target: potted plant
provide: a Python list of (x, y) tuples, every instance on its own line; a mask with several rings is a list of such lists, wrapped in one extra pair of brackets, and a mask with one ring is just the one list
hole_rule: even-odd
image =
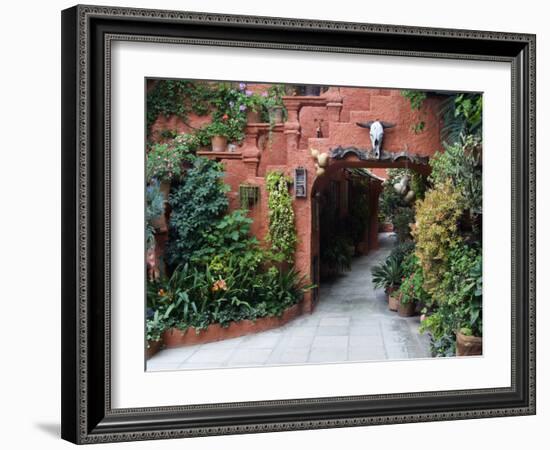
[(467, 279), (469, 283), (465, 288), (465, 296), (458, 313), (460, 320), (458, 329), (456, 333), (456, 356), (470, 356), (482, 354), (482, 270), (481, 259), (479, 256), (471, 268)]
[(216, 121), (209, 124), (206, 128), (206, 132), (207, 136), (211, 139), (211, 148), (213, 152), (225, 152), (227, 148), (228, 139), (231, 135), (231, 129), (229, 124), (225, 121)]
[(388, 296), (388, 306), (390, 310), (395, 311), (398, 309), (399, 303), (399, 294), (398, 289), (401, 283), (402, 275), (402, 271), (400, 263), (397, 257), (393, 256), (389, 256), (382, 264), (375, 266), (372, 270), (372, 274), (373, 276), (372, 281), (375, 287), (384, 289)]
[(284, 122), (286, 113), (282, 99), (286, 92), (284, 85), (272, 85), (268, 91), (263, 93), (264, 100), (263, 102), (269, 118), (270, 128), (272, 128), (276, 125)]

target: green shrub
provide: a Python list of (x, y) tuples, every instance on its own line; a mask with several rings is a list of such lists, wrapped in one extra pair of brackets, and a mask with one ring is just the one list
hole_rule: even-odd
[(434, 299), (439, 285), (449, 267), (449, 252), (461, 242), (458, 230), (458, 220), (462, 213), (464, 202), (461, 193), (454, 188), (448, 180), (444, 184), (439, 184), (433, 189), (427, 192), (424, 199), (416, 203), (416, 223), (412, 233), (416, 242), (416, 248), (415, 253), (418, 258), (424, 274), (424, 288)]
[(222, 164), (202, 157), (196, 157), (193, 162), (193, 166), (187, 171), (180, 184), (174, 188), (170, 196), (170, 203), (172, 210), (170, 218), (171, 236), (168, 260), (173, 264), (185, 264), (192, 257), (193, 253), (203, 248), (206, 243), (206, 235), (222, 216), (228, 207), (228, 200), (226, 194), (229, 188), (222, 181), (224, 174)]
[(295, 226), (295, 217), (292, 205), (292, 199), (288, 187), (291, 180), (281, 172), (277, 171), (272, 171), (267, 174), (266, 179), (266, 187), (268, 194), (268, 211), (269, 228), (267, 239), (271, 244), (272, 250), (275, 256), (282, 260), (289, 262), (293, 262), (295, 249), (297, 242), (297, 238)]
[(445, 151), (440, 153), (436, 153), (430, 161), (432, 172), (430, 176), (430, 180), (435, 186), (446, 183), (449, 179), (456, 190), (461, 193), (464, 200), (464, 207), (470, 210), (472, 214), (482, 214), (482, 168), (479, 162), (479, 157), (481, 146), (480, 140), (471, 136), (460, 138), (460, 141), (450, 146), (445, 146)]
[(404, 304), (415, 302), (425, 305), (430, 303), (429, 297), (423, 286), (424, 284), (424, 280), (422, 268), (419, 263), (418, 257), (414, 253), (410, 253), (404, 260), (402, 264), (403, 273), (402, 282), (399, 289), (401, 296), (401, 302)]

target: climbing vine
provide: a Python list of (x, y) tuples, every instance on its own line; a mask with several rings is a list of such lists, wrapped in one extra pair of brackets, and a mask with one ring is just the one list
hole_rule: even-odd
[[(402, 90), (401, 95), (405, 98), (409, 100), (410, 106), (412, 111), (420, 111), (427, 97), (427, 93), (422, 91), (408, 90)], [(419, 121), (411, 125), (410, 129), (415, 134), (419, 134), (424, 130), (425, 126), (425, 121), (420, 119)]]
[(292, 199), (288, 187), (290, 179), (281, 172), (274, 171), (267, 174), (266, 179), (266, 185), (268, 193), (269, 221), (269, 230), (267, 238), (271, 245), (276, 257), (288, 262), (293, 262), (297, 238), (295, 226), (295, 217), (292, 205)]
[(147, 95), (147, 127), (148, 131), (160, 114), (169, 117), (175, 115), (185, 121), (190, 113), (192, 112), (200, 116), (206, 115), (209, 111), (211, 102), (213, 95), (213, 91), (208, 84), (184, 80), (157, 80)]

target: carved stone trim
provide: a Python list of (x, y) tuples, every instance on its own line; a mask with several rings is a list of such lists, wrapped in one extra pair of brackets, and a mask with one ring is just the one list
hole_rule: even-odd
[(405, 150), (398, 152), (390, 152), (382, 150), (380, 157), (378, 159), (371, 150), (358, 148), (353, 146), (347, 147), (340, 146), (330, 150), (329, 154), (332, 159), (337, 160), (343, 160), (349, 155), (355, 155), (359, 160), (364, 161), (396, 162), (404, 159), (413, 164), (422, 165), (427, 165), (429, 161), (429, 157), (409, 153)]

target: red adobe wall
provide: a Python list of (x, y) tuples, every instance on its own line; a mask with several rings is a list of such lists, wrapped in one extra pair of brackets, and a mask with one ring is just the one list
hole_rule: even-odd
[[(385, 130), (383, 148), (387, 152), (405, 152), (421, 156), (432, 156), (440, 147), (440, 122), (437, 111), (442, 98), (429, 96), (420, 111), (412, 111), (408, 100), (401, 95), (399, 90), (345, 87), (341, 88), (331, 88), (319, 97), (285, 97), (284, 101), (288, 114), (287, 122), (275, 127), (269, 138), (269, 124), (251, 124), (247, 127), (245, 140), (236, 152), (213, 153), (206, 148), (199, 154), (222, 161), (226, 168), (226, 181), (231, 187), (229, 194), (231, 210), (239, 207), (238, 193), (240, 184), (254, 184), (260, 186), (261, 200), (249, 212), (254, 221), (251, 231), (262, 241), (267, 233), (268, 223), (267, 194), (265, 188), (265, 174), (272, 170), (281, 170), (292, 177), (296, 167), (304, 167), (307, 171), (307, 197), (294, 199), (295, 222), (298, 238), (295, 259), (296, 268), (313, 280), (314, 276), (311, 271), (313, 257), (319, 253), (318, 236), (312, 230), (312, 199), (330, 178), (338, 176), (339, 169), (346, 167), (372, 167), (375, 175), (385, 179), (387, 167), (405, 167), (405, 162), (392, 163), (373, 161), (360, 161), (354, 154), (337, 161), (329, 158), (329, 165), (324, 175), (317, 176), (316, 160), (311, 155), (312, 147), (322, 153), (340, 146), (354, 146), (364, 150), (371, 149), (369, 130), (355, 124), (375, 119), (394, 123), (396, 127)], [(370, 199), (373, 221), (367, 247), (376, 248), (378, 195), (381, 183), (373, 183), (374, 189)], [(152, 130), (173, 129), (182, 132), (190, 131), (189, 127), (177, 118), (165, 119), (159, 117)], [(200, 128), (209, 118), (190, 115), (188, 125)], [(425, 129), (416, 134), (411, 126), (421, 121), (425, 122)], [(313, 307), (310, 294), (305, 300), (304, 309), (310, 311)], [(252, 89), (265, 89), (265, 85), (248, 85)], [(318, 128), (322, 135), (321, 139), (317, 137)]]

